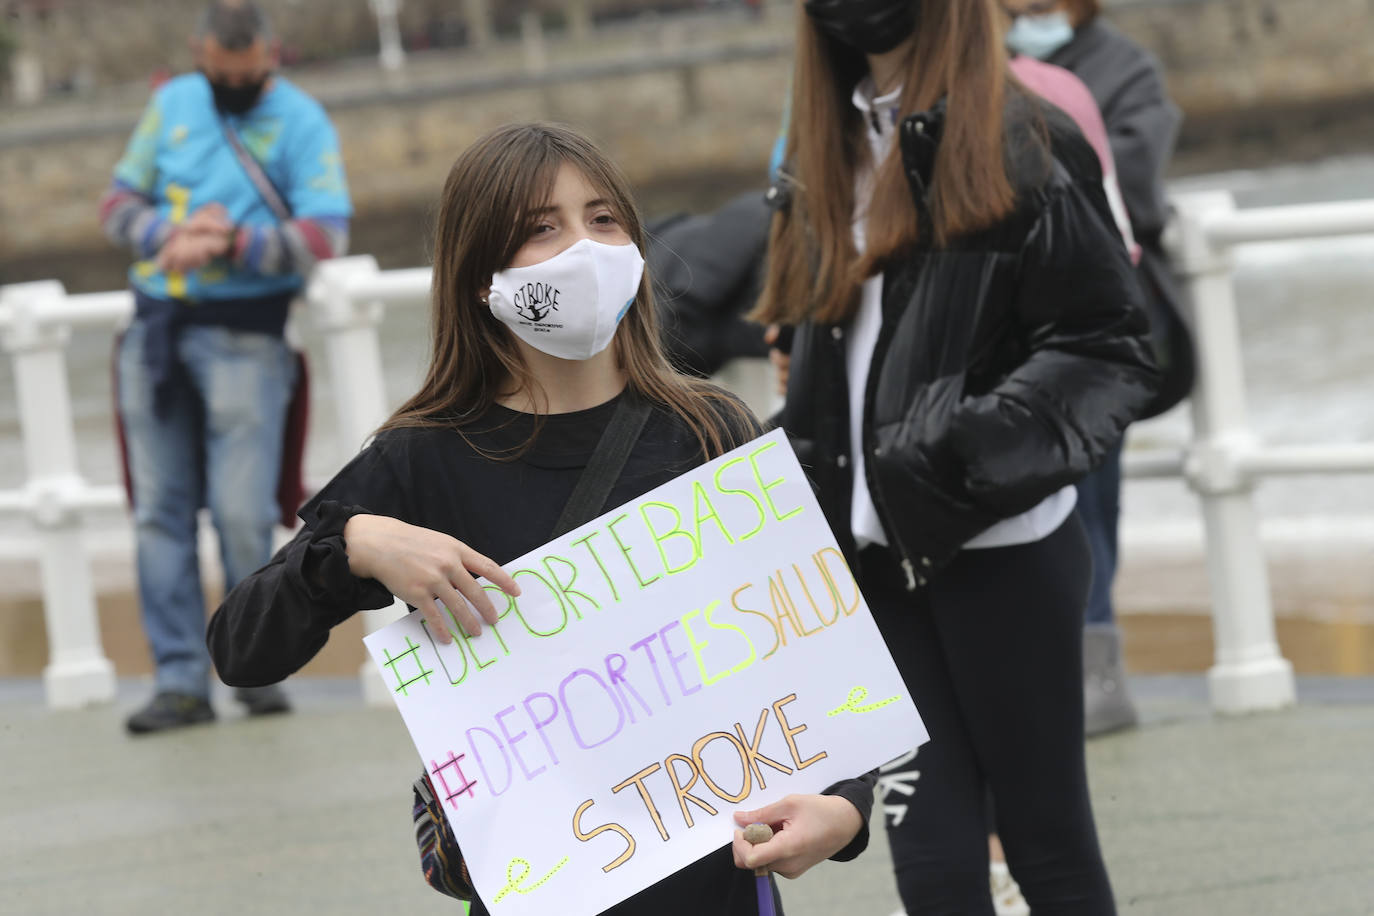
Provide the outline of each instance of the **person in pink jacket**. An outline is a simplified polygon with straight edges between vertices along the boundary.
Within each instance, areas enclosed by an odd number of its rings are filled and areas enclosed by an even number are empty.
[[[1181,112],[1169,97],[1162,66],[1152,53],[1105,21],[1102,0],[1000,0],[1011,21],[1005,39],[1010,52],[1063,68],[1081,80],[1094,99],[1113,155],[1121,195],[1137,244],[1137,271],[1151,319],[1151,343],[1161,374],[1160,388],[1140,419],[1156,416],[1179,404],[1191,391],[1196,373],[1196,358],[1187,323],[1182,316],[1184,301],[1162,240],[1170,212],[1164,178],[1179,130]],[[1112,602],[1111,588],[1117,566],[1117,529],[1120,512],[1121,452],[1119,448],[1099,468],[1079,482],[1077,511],[1086,527],[1093,553],[1094,579],[1085,616],[1084,655],[1085,732],[1090,737],[1134,726],[1138,716],[1129,695],[1122,658],[1121,636]]]
[[[1117,179],[1116,168],[1104,120],[1088,87],[1070,71],[1027,55],[1015,54],[1010,61],[1010,70],[1017,80],[1041,98],[1059,108],[1073,120],[1096,153],[1100,161],[1105,193],[1118,230],[1134,264],[1139,265],[1141,250],[1133,235],[1128,214]],[[994,833],[990,838],[990,882],[996,916],[1026,916],[1030,910],[1008,868],[998,839]]]

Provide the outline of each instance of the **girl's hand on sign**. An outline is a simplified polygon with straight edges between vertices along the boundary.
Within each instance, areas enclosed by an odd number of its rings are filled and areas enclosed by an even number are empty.
[[[735,829],[733,851],[735,866],[744,869],[766,868],[786,878],[793,879],[843,849],[862,829],[862,818],[852,803],[840,796],[792,794],[775,803],[753,811],[736,812],[734,818],[740,828],[752,823],[769,824],[775,832],[771,840],[752,846],[744,838],[743,830]]]
[[[376,579],[394,595],[422,612],[434,636],[445,644],[451,642],[449,624],[435,600],[443,604],[469,637],[479,636],[483,626],[472,608],[489,624],[497,624],[498,613],[487,593],[474,577],[483,576],[510,596],[518,596],[521,590],[512,578],[494,561],[446,534],[383,516],[361,514],[350,517],[343,532],[350,571],[357,577]]]

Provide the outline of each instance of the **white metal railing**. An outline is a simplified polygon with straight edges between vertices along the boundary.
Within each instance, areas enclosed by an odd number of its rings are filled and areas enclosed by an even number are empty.
[[[1240,342],[1232,282],[1231,248],[1243,243],[1374,232],[1374,201],[1237,211],[1228,192],[1208,192],[1176,196],[1177,217],[1169,243],[1191,294],[1200,375],[1192,398],[1193,438],[1184,449],[1127,453],[1124,470],[1131,477],[1182,476],[1201,501],[1212,594],[1216,655],[1209,677],[1213,708],[1228,713],[1283,707],[1296,699],[1292,669],[1278,651],[1268,583],[1252,496],[1257,477],[1276,474],[1374,472],[1374,444],[1315,446],[1263,446],[1250,433],[1246,416]],[[0,286],[0,342],[13,360],[28,479],[21,490],[0,491],[0,516],[26,516],[35,528],[50,654],[44,677],[47,700],[52,707],[71,707],[114,698],[114,671],[100,644],[90,564],[81,535],[87,514],[123,509],[124,497],[119,486],[93,486],[81,476],[77,461],[64,351],[71,327],[113,327],[129,317],[133,300],[127,292],[68,295],[58,281]],[[428,299],[430,272],[427,268],[380,271],[374,258],[364,255],[321,263],[306,289],[307,314],[323,334],[341,443],[359,443],[385,419],[387,405],[378,330],[386,306],[420,304]],[[370,702],[383,698],[384,692],[365,664],[362,684]],[[395,618],[400,608],[366,613],[365,627],[370,630]]]
[[[1249,431],[1238,319],[1234,294],[1232,249],[1242,244],[1374,233],[1374,199],[1330,204],[1237,210],[1230,192],[1214,191],[1175,196],[1177,215],[1167,239],[1176,267],[1187,283],[1198,359],[1198,379],[1191,397],[1192,440],[1183,452],[1129,455],[1125,470],[1176,470],[1198,495],[1202,509],[1213,611],[1215,662],[1208,675],[1212,707],[1225,713],[1282,708],[1295,702],[1294,674],[1277,644],[1269,584],[1253,497],[1258,476],[1303,473],[1374,472],[1374,443],[1341,445],[1265,446]]]

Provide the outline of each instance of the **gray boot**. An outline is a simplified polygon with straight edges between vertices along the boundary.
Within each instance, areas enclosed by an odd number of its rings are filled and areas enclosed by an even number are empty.
[[[1089,624],[1084,627],[1083,662],[1085,713],[1085,736],[1090,737],[1136,726],[1138,720],[1136,711],[1129,696],[1121,657],[1119,629],[1113,624]]]
[[[236,688],[234,692],[235,699],[244,705],[247,716],[263,716],[290,712],[291,708],[288,698],[279,683],[266,686],[250,688]]]

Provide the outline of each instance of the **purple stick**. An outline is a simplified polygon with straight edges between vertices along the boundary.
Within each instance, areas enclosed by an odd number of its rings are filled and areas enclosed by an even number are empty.
[[[758,903],[758,916],[775,916],[774,902],[769,875],[765,874],[756,876],[756,887]]]
[[[759,916],[776,916],[772,888],[767,867],[755,869],[758,910]],[[772,829],[766,824],[756,823],[748,826],[744,831],[744,839],[752,845],[756,845],[769,841],[773,835]]]

